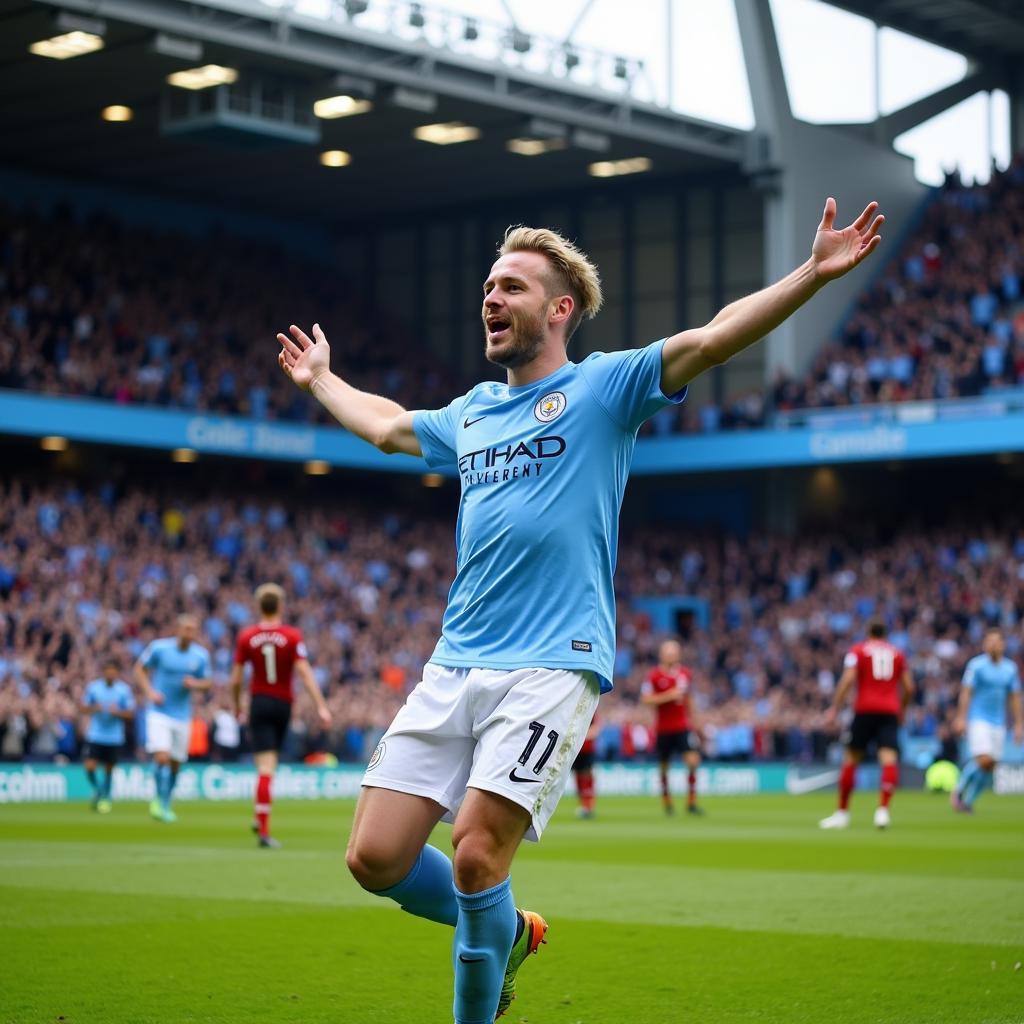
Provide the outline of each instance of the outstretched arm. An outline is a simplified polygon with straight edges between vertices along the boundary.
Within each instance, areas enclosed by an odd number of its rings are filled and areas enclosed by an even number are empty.
[[[282,369],[298,386],[312,394],[343,427],[386,453],[400,452],[416,456],[423,454],[412,426],[413,414],[391,400],[355,389],[330,371],[330,348],[319,324],[314,324],[312,340],[294,324],[290,328],[290,336],[279,332],[277,338],[282,347],[278,360]]]
[[[761,291],[733,302],[718,313],[706,326],[685,331],[669,338],[662,350],[661,389],[667,395],[675,394],[702,372],[726,361],[762,338],[784,322],[828,282],[844,275],[877,248],[882,238],[878,233],[885,216],[875,214],[879,204],[872,201],[852,224],[842,230],[835,230],[836,202],[829,197],[813,243],[811,257],[786,277]]]

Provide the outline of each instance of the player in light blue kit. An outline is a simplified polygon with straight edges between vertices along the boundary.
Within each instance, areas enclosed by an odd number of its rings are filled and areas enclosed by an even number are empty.
[[[209,689],[211,660],[208,651],[196,642],[199,624],[193,615],[180,615],[177,620],[177,635],[154,640],[144,650],[135,665],[135,678],[147,703],[146,723],[146,750],[153,756],[157,795],[149,806],[152,818],[168,823],[177,820],[170,803],[180,765],[187,760],[192,717],[192,693]]]
[[[454,927],[455,1024],[489,1024],[509,1008],[521,964],[541,944],[547,927],[540,915],[516,910],[510,890],[509,866],[523,837],[538,839],[562,792],[602,691],[611,687],[615,641],[613,585],[619,509],[640,424],[666,405],[683,400],[688,381],[756,342],[799,308],[826,282],[847,272],[878,246],[881,220],[873,203],[845,230],[834,230],[835,202],[829,198],[808,261],[779,283],[728,306],[709,324],[636,350],[593,354],[577,364],[568,360],[567,343],[583,318],[594,316],[603,302],[597,270],[580,251],[551,230],[511,228],[483,286],[485,356],[507,370],[507,384],[483,383],[440,410],[412,412],[385,398],[358,391],[330,371],[328,342],[318,324],[309,337],[295,325],[280,335],[279,365],[296,384],[309,391],[345,428],[384,451],[422,455],[431,466],[455,466],[462,484],[456,531],[458,562],[440,639],[424,673],[367,766],[347,854],[348,867],[362,887],[394,900],[411,913]],[[440,819],[453,820],[454,861],[425,842]]]
[[[1014,738],[1018,744],[1024,742],[1024,707],[1022,703],[1020,674],[1016,663],[1005,656],[1005,641],[999,628],[991,628],[986,633],[983,645],[985,653],[974,657],[968,662],[963,676],[955,726],[958,735],[966,733],[969,758],[951,798],[954,810],[972,814],[974,803],[986,786],[991,785],[996,764],[1002,759],[1005,741],[1008,703],[1012,707],[1014,720]]]
[[[130,686],[118,678],[119,665],[115,659],[108,659],[103,668],[103,676],[92,681],[86,687],[82,701],[82,711],[91,716],[85,735],[84,767],[94,794],[92,808],[102,814],[109,813],[112,808],[111,796],[113,771],[125,743],[125,722],[134,717],[135,701]],[[100,764],[104,767],[102,776],[96,775]]]

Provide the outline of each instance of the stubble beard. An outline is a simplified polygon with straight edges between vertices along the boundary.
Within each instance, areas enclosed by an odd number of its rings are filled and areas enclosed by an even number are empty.
[[[491,352],[487,340],[487,333],[485,324],[485,356],[490,362],[507,370],[516,369],[534,361],[544,349],[546,338],[541,314],[531,316],[520,314],[512,319],[510,329],[512,338],[503,344],[500,352]]]

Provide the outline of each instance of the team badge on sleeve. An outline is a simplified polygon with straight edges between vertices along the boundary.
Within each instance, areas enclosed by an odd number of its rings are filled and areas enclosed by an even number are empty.
[[[381,741],[377,746],[374,751],[367,766],[367,771],[373,770],[381,761],[386,751],[386,745],[384,741]]]
[[[554,391],[539,399],[534,408],[534,415],[540,422],[548,423],[558,418],[564,410],[567,403],[566,397],[562,391]]]

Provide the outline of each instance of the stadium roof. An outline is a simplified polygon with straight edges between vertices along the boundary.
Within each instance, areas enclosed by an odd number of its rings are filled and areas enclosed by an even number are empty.
[[[988,60],[1024,56],[1024,3],[1020,0],[829,0],[833,5],[979,60]]]
[[[58,0],[58,8],[24,0],[0,0],[0,163],[9,169],[139,189],[278,215],[334,222],[519,194],[588,186],[590,163],[646,156],[654,176],[715,171],[737,167],[742,157],[745,133],[571,85],[482,66],[477,73],[456,61],[425,60],[423,49],[356,39],[330,27],[243,0],[212,0],[201,6],[178,0]],[[292,96],[319,143],[223,128],[169,134],[161,129],[162,104],[200,95],[165,85],[168,73],[208,62],[240,69],[239,85],[255,80]],[[105,35],[102,50],[58,61],[30,53],[29,46],[84,21],[99,19]],[[314,99],[353,90],[337,77],[362,72],[374,104],[371,112],[324,122],[308,116]],[[507,152],[506,141],[529,134],[537,116],[567,129],[565,148],[532,158]],[[413,139],[413,129],[425,123],[459,121],[481,129],[478,141],[442,146]],[[189,60],[153,49],[158,32],[201,43],[202,59]],[[436,109],[426,113],[396,103],[395,90],[401,88],[426,90],[437,97]],[[351,165],[332,169],[319,165],[322,150],[341,150],[352,155]],[[100,111],[114,103],[133,109],[129,122],[105,122]],[[604,134],[607,149],[594,148]]]

